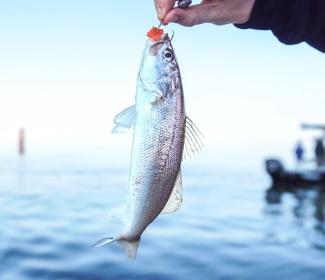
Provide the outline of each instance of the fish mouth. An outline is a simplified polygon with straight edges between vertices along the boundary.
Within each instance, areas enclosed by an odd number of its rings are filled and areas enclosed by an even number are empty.
[[[148,40],[150,43],[151,47],[164,43],[167,41],[171,41],[171,40],[168,33],[164,33],[159,40],[155,41],[152,41],[152,40],[148,38]],[[174,35],[174,34],[173,32],[172,35],[172,39]]]
[[[171,39],[169,37],[168,33],[164,33],[158,41],[154,41],[154,42],[149,39],[148,38],[149,50],[149,54],[153,56],[157,55],[158,52],[161,47],[167,43],[171,41]]]

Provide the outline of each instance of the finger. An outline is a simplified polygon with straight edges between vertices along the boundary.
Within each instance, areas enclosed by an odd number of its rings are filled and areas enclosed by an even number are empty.
[[[203,23],[216,23],[216,21],[220,20],[219,24],[223,24],[222,19],[222,14],[218,11],[220,11],[219,6],[222,4],[217,1],[211,2],[205,2],[201,4],[191,6],[185,9],[174,8],[168,13],[164,19],[165,24],[172,22],[180,24],[184,26],[192,26]]]
[[[157,13],[158,19],[161,21],[163,21],[168,12],[174,7],[176,0],[155,0],[155,5]]]

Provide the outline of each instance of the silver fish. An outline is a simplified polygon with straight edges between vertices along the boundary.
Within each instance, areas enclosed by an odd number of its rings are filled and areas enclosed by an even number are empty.
[[[202,142],[200,138],[200,133],[190,119],[186,117],[184,103],[184,99],[180,71],[172,45],[168,34],[164,34],[159,41],[153,41],[148,38],[144,52],[138,76],[135,105],[127,108],[118,114],[114,119],[115,126],[111,133],[120,133],[133,127],[133,136],[132,151],[129,180],[129,186],[127,206],[127,221],[124,231],[117,238],[105,238],[95,243],[93,247],[99,247],[117,241],[125,248],[130,258],[135,258],[141,235],[151,222],[161,213],[172,213],[179,209],[183,201],[182,190],[181,165],[183,157],[198,152],[202,147]]]

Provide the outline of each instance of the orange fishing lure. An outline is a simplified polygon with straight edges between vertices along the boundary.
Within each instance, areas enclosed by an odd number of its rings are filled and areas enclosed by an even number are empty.
[[[147,33],[147,35],[151,40],[156,41],[160,40],[162,35],[163,35],[164,32],[163,29],[160,29],[156,27],[152,27]]]

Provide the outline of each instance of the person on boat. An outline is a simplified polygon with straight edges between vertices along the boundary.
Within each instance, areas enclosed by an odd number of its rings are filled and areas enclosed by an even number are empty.
[[[315,153],[317,166],[325,166],[325,150],[323,140],[322,138],[318,138],[317,140],[316,138]]]
[[[269,30],[283,43],[289,45],[304,42],[325,53],[325,0],[225,0],[203,0],[200,4],[191,6],[185,9],[174,8],[176,0],[155,0],[158,19],[165,25],[172,22],[180,24],[184,26],[192,26],[204,23],[211,23],[219,25],[230,24],[234,24],[237,28],[246,29]],[[192,2],[186,0],[180,2]]]
[[[295,148],[295,154],[297,162],[297,163],[301,163],[303,161],[304,157],[304,148],[301,141],[298,141],[298,142]]]

